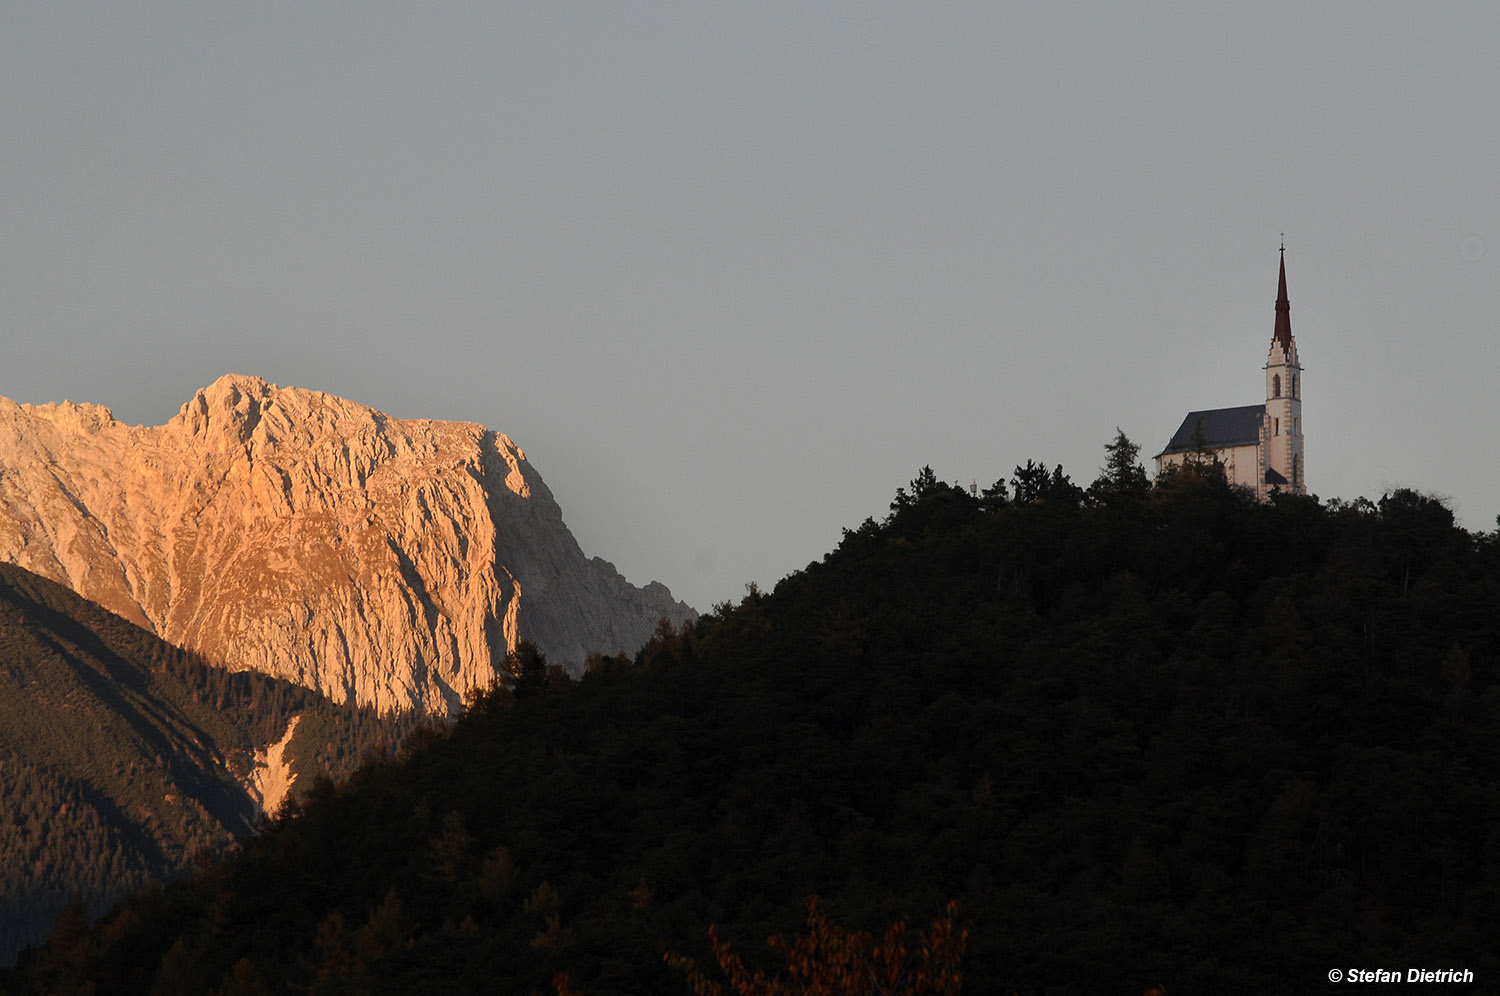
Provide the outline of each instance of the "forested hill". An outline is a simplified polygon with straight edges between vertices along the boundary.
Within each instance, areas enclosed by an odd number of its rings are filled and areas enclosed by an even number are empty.
[[[310,784],[319,773],[348,773],[366,750],[411,728],[416,718],[380,718],[371,710],[336,706],[314,692],[258,674],[234,674],[207,664],[55,584],[12,565],[0,564],[0,875],[0,964],[9,964],[21,946],[42,940],[54,918],[72,898],[81,902],[74,916],[101,911],[126,892],[179,875],[198,851],[209,855],[250,830],[257,806],[247,790],[256,750],[281,740],[294,716],[301,718],[286,751],[291,770]]]
[[[980,498],[922,475],[898,495],[888,519],[852,530],[822,562],[652,642],[633,659],[598,659],[576,684],[527,659],[514,686],[483,696],[448,735],[425,734],[336,789],[326,784],[236,854],[169,891],[136,896],[93,934],[69,928],[4,984],[17,991],[133,992],[550,992],[562,972],[578,994],[690,992],[663,949],[709,963],[707,927],[757,965],[770,934],[796,931],[813,893],[837,921],[877,932],[900,917],[923,923],[954,898],[969,932],[964,991],[1029,994],[1321,992],[1332,968],[1467,968],[1477,981],[1443,991],[1496,991],[1500,970],[1494,933],[1500,890],[1500,538],[1461,531],[1441,503],[1410,491],[1349,505],[1286,497],[1258,506],[1209,473],[1187,473],[1153,490],[1135,475],[1107,476],[1088,493],[1031,464]]]

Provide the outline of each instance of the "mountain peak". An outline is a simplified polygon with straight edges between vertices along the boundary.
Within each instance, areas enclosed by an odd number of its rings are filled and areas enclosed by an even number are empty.
[[[52,578],[169,640],[223,664],[287,677],[332,696],[390,708],[455,709],[469,689],[486,686],[518,639],[531,639],[559,664],[579,666],[589,652],[634,651],[663,616],[679,622],[693,613],[658,585],[635,588],[603,561],[583,556],[543,481],[510,438],[476,423],[395,419],[357,402],[302,388],[281,388],[255,376],[228,374],[195,393],[174,418],[159,427],[125,427],[99,405],[0,406],[0,558]]]

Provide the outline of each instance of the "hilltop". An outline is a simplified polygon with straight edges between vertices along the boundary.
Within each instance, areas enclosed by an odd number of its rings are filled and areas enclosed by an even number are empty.
[[[1258,504],[1211,474],[1183,473],[1154,489],[1128,474],[1080,490],[1063,473],[1029,465],[977,497],[923,474],[898,494],[887,517],[853,528],[821,562],[679,628],[664,628],[634,657],[597,658],[582,680],[567,680],[533,655],[516,682],[481,695],[449,734],[422,733],[400,752],[305,797],[234,855],[165,892],[134,897],[92,934],[71,925],[6,983],[19,993],[95,985],[98,992],[545,992],[561,971],[579,994],[689,991],[663,949],[707,960],[707,926],[755,963],[765,936],[796,930],[814,893],[839,921],[875,931],[901,917],[919,922],[956,899],[969,935],[967,991],[1037,994],[1192,992],[1263,995],[1318,990],[1334,965],[1465,967],[1490,986],[1500,971],[1489,930],[1500,884],[1500,534],[1463,532],[1441,502],[1408,490],[1353,504],[1283,496]]]

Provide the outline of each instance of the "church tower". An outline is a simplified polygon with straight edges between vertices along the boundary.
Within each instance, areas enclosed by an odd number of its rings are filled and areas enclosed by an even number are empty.
[[[1265,419],[1262,426],[1263,481],[1266,492],[1273,486],[1294,494],[1306,494],[1301,394],[1302,388],[1302,372],[1291,330],[1285,266],[1285,248],[1282,244],[1274,331],[1265,367],[1266,383]]]
[[[1190,411],[1164,449],[1155,458],[1158,479],[1181,466],[1203,462],[1206,450],[1224,470],[1227,481],[1265,501],[1272,492],[1306,494],[1302,416],[1302,370],[1291,328],[1283,243],[1273,335],[1265,366],[1264,402],[1228,408]]]

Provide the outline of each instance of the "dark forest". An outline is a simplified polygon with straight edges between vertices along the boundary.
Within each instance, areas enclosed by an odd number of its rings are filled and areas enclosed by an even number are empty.
[[[524,645],[511,659],[513,674],[474,701],[451,730],[418,730],[398,750],[375,753],[345,782],[322,779],[235,849],[170,886],[136,892],[94,926],[74,915],[0,983],[12,993],[691,993],[689,961],[732,992],[751,991],[717,976],[709,932],[770,979],[788,963],[764,942],[810,925],[809,902],[836,924],[879,937],[892,923],[950,923],[963,934],[962,989],[975,994],[1270,994],[1320,992],[1333,968],[1467,968],[1481,992],[1500,983],[1500,564],[1500,534],[1462,531],[1441,500],[1407,489],[1351,503],[1278,495],[1263,505],[1227,485],[1209,462],[1150,486],[1120,436],[1091,487],[1033,461],[979,494],[941,482],[925,467],[883,518],[852,528],[823,560],[677,630],[664,626],[635,657],[595,657],[575,681]]]

